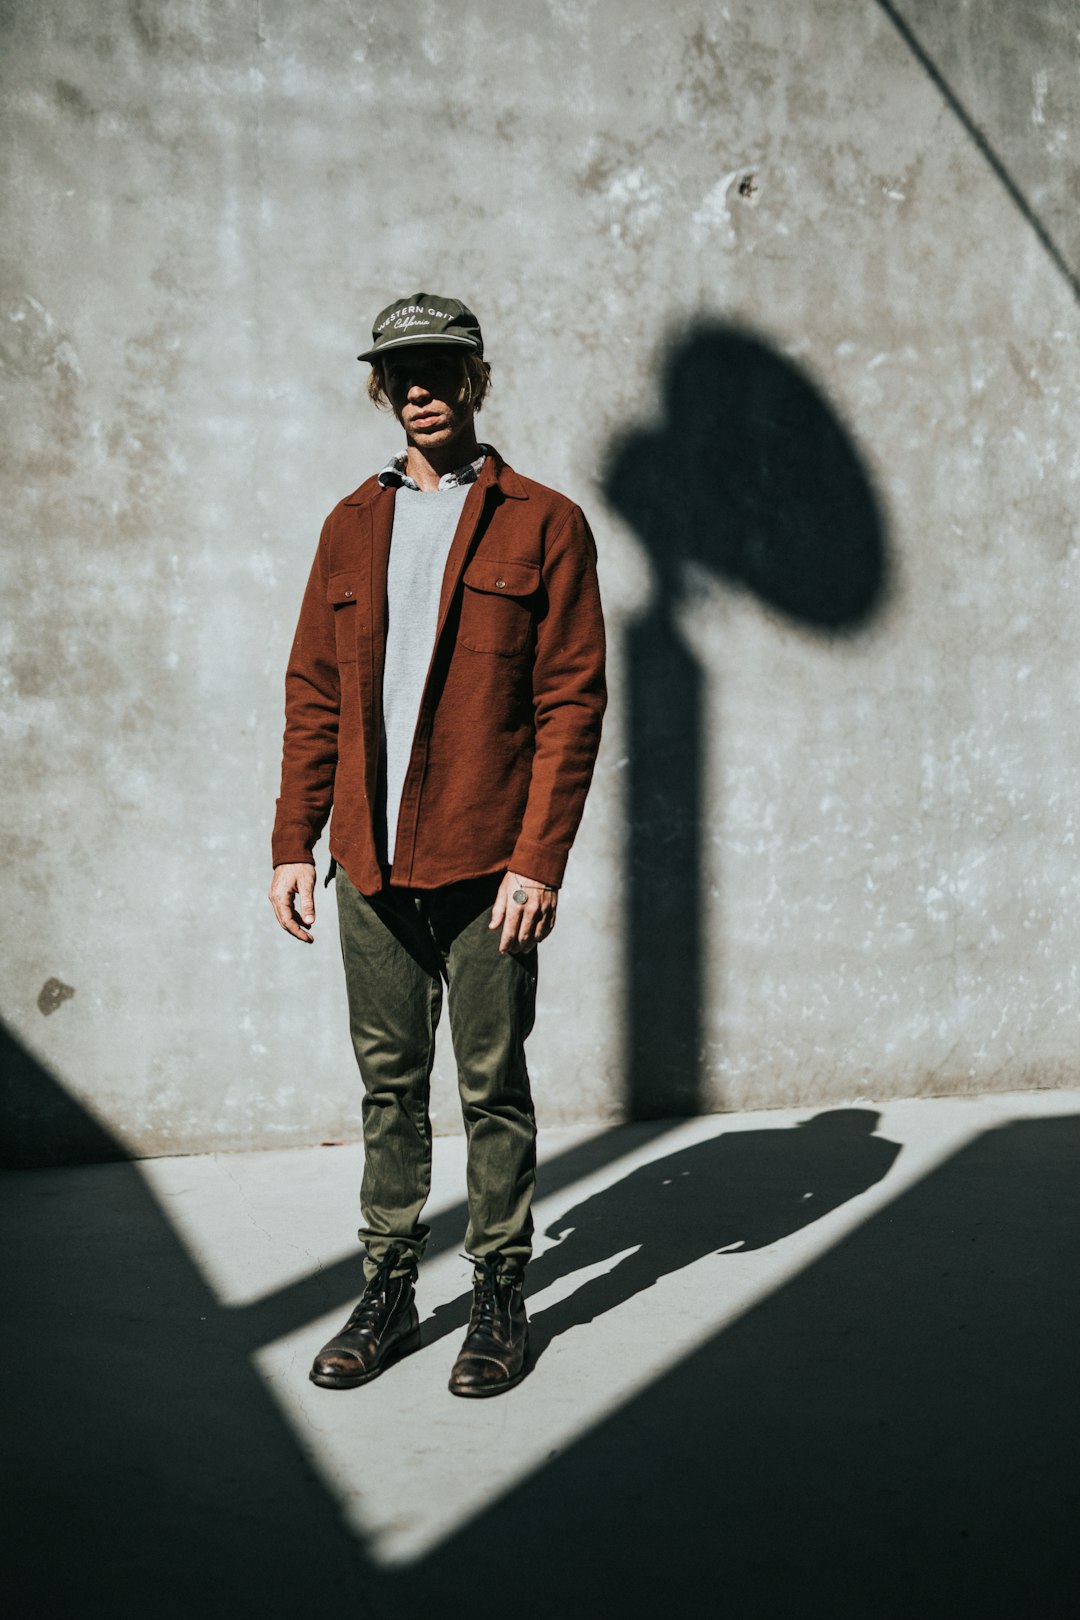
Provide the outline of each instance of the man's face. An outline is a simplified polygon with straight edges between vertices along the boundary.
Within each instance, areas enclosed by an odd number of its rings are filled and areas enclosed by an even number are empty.
[[[453,442],[471,423],[474,413],[471,403],[463,403],[464,369],[460,356],[447,348],[418,346],[400,352],[384,361],[385,389],[395,414],[404,427],[409,442],[424,450],[441,449]]]

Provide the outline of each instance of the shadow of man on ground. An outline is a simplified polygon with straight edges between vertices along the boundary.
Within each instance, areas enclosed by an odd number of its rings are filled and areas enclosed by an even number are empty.
[[[873,1134],[880,1117],[874,1110],[851,1108],[825,1112],[794,1128],[728,1132],[657,1159],[570,1210],[546,1234],[562,1238],[530,1267],[530,1288],[535,1294],[555,1280],[615,1257],[636,1243],[634,1252],[534,1319],[532,1351],[534,1358],[557,1336],[619,1306],[666,1276],[718,1251],[752,1251],[776,1243],[852,1199],[883,1178],[899,1155],[899,1145]]]
[[[799,1126],[728,1132],[654,1159],[574,1207],[550,1226],[546,1235],[562,1239],[531,1263],[527,1289],[534,1297],[561,1278],[623,1255],[611,1270],[586,1282],[570,1296],[535,1315],[531,1327],[531,1357],[534,1362],[555,1337],[625,1303],[667,1275],[721,1250],[751,1251],[778,1242],[867,1190],[886,1175],[900,1151],[899,1145],[873,1134],[881,1116],[871,1109],[851,1108],[822,1112]],[[425,1328],[425,1342],[431,1343],[467,1320],[469,1297],[465,1295],[437,1310]]]

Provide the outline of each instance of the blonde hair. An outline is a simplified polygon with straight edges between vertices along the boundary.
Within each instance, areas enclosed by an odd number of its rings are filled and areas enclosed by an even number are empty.
[[[461,379],[458,403],[471,404],[474,412],[479,412],[491,386],[490,365],[474,352],[458,356],[461,368]],[[390,408],[391,404],[386,389],[384,362],[380,357],[371,362],[371,370],[367,379],[366,386],[369,397],[376,406]]]

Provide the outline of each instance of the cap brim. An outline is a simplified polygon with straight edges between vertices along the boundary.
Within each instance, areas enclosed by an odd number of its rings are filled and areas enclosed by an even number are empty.
[[[357,356],[358,361],[372,361],[390,350],[405,346],[444,346],[461,348],[465,347],[475,352],[479,352],[479,346],[472,338],[444,333],[438,334],[423,333],[412,335],[404,335],[379,344]]]

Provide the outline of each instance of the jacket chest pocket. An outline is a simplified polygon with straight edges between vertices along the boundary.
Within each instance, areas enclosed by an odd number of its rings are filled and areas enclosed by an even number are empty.
[[[529,641],[540,583],[539,564],[517,560],[499,560],[485,557],[474,559],[463,575],[464,588],[457,637],[458,643],[476,652],[512,657],[521,653]]]
[[[335,649],[338,664],[356,662],[358,655],[358,580],[355,572],[331,574],[328,583],[327,599],[334,611]]]

